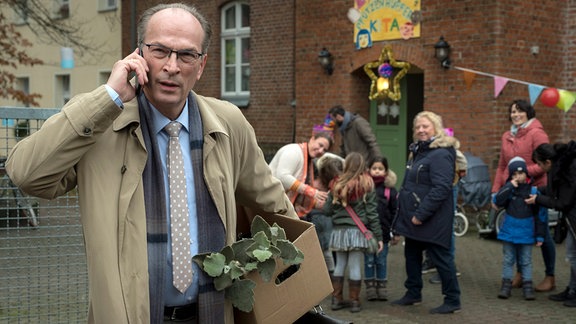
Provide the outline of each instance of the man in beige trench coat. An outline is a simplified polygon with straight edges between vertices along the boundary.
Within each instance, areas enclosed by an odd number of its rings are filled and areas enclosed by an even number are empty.
[[[166,231],[168,214],[165,170],[158,163],[164,153],[154,153],[162,141],[167,142],[167,136],[158,127],[159,121],[181,120],[187,135],[180,135],[180,143],[189,141],[192,173],[186,170],[186,175],[192,186],[187,189],[195,198],[196,209],[190,207],[190,219],[198,223],[196,237],[191,237],[191,246],[197,243],[196,252],[216,251],[236,240],[237,202],[263,215],[278,214],[298,218],[279,181],[274,179],[257,144],[253,129],[236,106],[226,102],[201,96],[192,91],[206,64],[211,31],[206,19],[191,6],[180,4],[151,7],[143,14],[138,27],[139,48],[114,65],[108,82],[89,93],[77,95],[57,114],[46,121],[40,130],[17,144],[9,155],[6,166],[11,179],[26,192],[42,198],[53,199],[77,187],[84,235],[89,277],[89,323],[162,323],[190,315],[189,323],[233,323],[232,307],[200,271],[194,271],[195,281],[181,296],[166,285],[168,252],[169,230]],[[142,89],[127,81],[132,72]]]

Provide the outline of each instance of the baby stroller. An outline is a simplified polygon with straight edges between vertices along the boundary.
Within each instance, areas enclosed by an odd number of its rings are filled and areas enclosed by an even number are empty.
[[[490,211],[486,210],[485,206],[490,203],[491,191],[491,182],[489,170],[487,164],[479,158],[467,152],[464,154],[467,160],[467,174],[459,181],[459,192],[462,198],[462,206],[470,206],[477,214],[476,225],[480,234],[487,233],[492,233],[494,230],[494,221],[490,222]],[[460,207],[458,212],[463,212]]]

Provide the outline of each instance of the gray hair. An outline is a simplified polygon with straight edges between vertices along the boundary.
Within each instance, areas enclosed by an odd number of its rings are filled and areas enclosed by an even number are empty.
[[[138,37],[138,47],[140,47],[144,41],[145,36],[148,24],[152,16],[158,12],[167,9],[181,9],[186,11],[196,18],[199,22],[201,26],[204,31],[204,39],[202,45],[202,53],[207,53],[211,41],[212,33],[212,29],[210,24],[208,21],[194,6],[182,3],[173,3],[169,4],[160,4],[150,8],[143,12],[139,20],[137,29]]]

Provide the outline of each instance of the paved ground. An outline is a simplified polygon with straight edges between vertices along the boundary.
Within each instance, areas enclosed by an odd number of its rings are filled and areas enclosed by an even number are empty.
[[[432,315],[428,313],[430,309],[440,305],[443,299],[440,286],[427,281],[433,274],[424,274],[423,301],[421,305],[404,307],[391,305],[390,302],[366,301],[364,295],[364,286],[362,292],[362,302],[363,310],[359,313],[352,314],[348,310],[330,311],[330,298],[325,299],[321,304],[327,313],[342,319],[350,320],[356,323],[530,323],[576,323],[576,308],[569,308],[547,299],[548,293],[536,293],[536,301],[524,301],[521,289],[514,289],[510,299],[504,300],[496,298],[500,288],[502,253],[500,243],[493,239],[481,239],[472,227],[465,236],[456,239],[456,261],[458,269],[462,274],[459,280],[462,293],[462,311],[456,314],[444,315]],[[389,291],[390,300],[399,299],[404,293],[403,281],[405,277],[403,251],[402,245],[398,245],[390,249],[388,261]],[[566,287],[568,280],[569,266],[565,259],[565,249],[563,244],[557,247],[556,270],[556,292],[560,292]],[[544,277],[544,269],[540,249],[534,248],[533,253],[535,285]]]

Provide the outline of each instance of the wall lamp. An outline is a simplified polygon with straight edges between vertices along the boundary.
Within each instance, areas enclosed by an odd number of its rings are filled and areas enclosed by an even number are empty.
[[[450,68],[451,62],[449,58],[450,52],[450,45],[445,41],[443,36],[441,36],[438,42],[434,45],[435,51],[435,55],[436,59],[440,62],[442,67],[446,69]]]
[[[325,48],[323,48],[320,52],[318,56],[318,59],[320,64],[328,75],[332,75],[334,67],[333,66],[333,57],[331,53]]]

